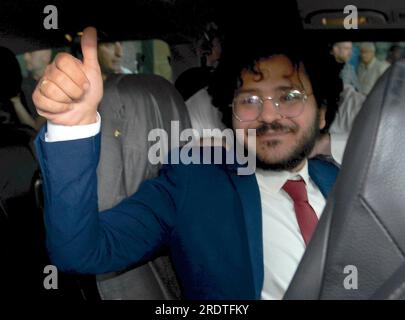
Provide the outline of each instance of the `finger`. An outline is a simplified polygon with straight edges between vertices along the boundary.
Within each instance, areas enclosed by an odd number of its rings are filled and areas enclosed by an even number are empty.
[[[50,80],[43,79],[39,85],[39,89],[42,94],[46,97],[57,102],[66,103],[72,103],[72,99],[63,92],[63,90],[58,87],[55,83]]]
[[[45,96],[40,92],[39,88],[38,87],[34,92],[32,98],[38,112],[47,112],[53,114],[57,114],[62,113],[68,111],[72,109],[70,104],[58,102],[50,99]]]
[[[85,92],[84,88],[79,87],[68,75],[59,69],[54,65],[48,71],[44,76],[44,78],[51,81],[57,85],[67,96],[73,100],[79,100],[83,96]]]
[[[85,73],[82,65],[80,61],[72,56],[66,53],[59,53],[56,57],[54,62],[57,68],[64,73],[70,78],[81,88],[86,88],[84,87],[90,83]]]
[[[83,62],[85,66],[94,67],[99,67],[97,55],[97,30],[93,27],[86,27],[88,28],[84,29],[83,34],[81,40],[81,47],[83,55]]]

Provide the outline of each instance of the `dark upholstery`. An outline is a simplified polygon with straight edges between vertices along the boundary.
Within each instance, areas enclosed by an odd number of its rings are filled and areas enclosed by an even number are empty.
[[[377,291],[370,299],[377,300],[405,300],[405,264],[403,264]]]
[[[354,123],[345,153],[341,171],[313,238],[308,247],[284,298],[289,299],[370,299],[405,261],[405,195],[404,191],[405,181],[405,144],[403,138],[405,134],[405,61],[402,60],[390,68],[377,83],[365,102]],[[344,280],[349,275],[344,273],[344,267],[351,265],[358,269],[358,290],[347,290],[344,286]]]
[[[46,258],[44,230],[42,222],[42,214],[37,205],[34,194],[34,185],[38,178],[39,168],[35,156],[32,144],[35,134],[33,130],[25,126],[10,125],[0,124],[0,131],[0,248],[1,260],[0,269],[5,278],[2,285],[3,293],[7,293],[7,298],[21,297],[42,296],[44,292],[42,282],[43,269]]]

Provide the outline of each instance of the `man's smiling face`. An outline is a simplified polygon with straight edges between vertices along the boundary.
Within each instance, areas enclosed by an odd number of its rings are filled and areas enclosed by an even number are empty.
[[[261,97],[264,102],[261,115],[256,119],[251,121],[240,121],[234,117],[233,122],[234,129],[245,129],[245,141],[247,141],[247,129],[256,129],[256,155],[258,162],[258,167],[275,170],[298,170],[303,166],[303,161],[308,155],[312,149],[320,129],[325,126],[324,110],[319,110],[312,92],[311,83],[302,65],[297,69],[285,55],[275,55],[269,58],[260,60],[255,66],[258,73],[254,73],[244,69],[241,75],[242,85],[237,91],[236,96],[248,93]],[[284,117],[278,113],[272,101],[265,98],[278,96],[278,92],[289,88],[297,88],[307,94],[307,99],[301,103],[304,105],[301,113],[293,118]]]

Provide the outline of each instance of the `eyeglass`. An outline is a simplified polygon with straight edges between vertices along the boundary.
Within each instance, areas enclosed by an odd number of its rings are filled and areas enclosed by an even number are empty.
[[[257,95],[249,93],[242,93],[236,96],[231,104],[234,117],[241,122],[257,120],[262,113],[263,109],[263,105],[266,100],[271,100],[276,110],[282,117],[291,118],[297,117],[303,112],[306,100],[307,100],[308,96],[305,92],[295,88],[291,88],[286,90],[284,89],[277,91],[273,97],[267,97],[263,98]]]

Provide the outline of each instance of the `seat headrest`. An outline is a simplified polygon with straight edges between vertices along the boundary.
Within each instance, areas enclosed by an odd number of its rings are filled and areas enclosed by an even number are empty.
[[[104,95],[99,107],[99,112],[102,118],[101,127],[101,152],[98,170],[99,202],[100,209],[110,208],[124,198],[135,192],[142,181],[157,175],[160,165],[152,165],[148,159],[149,148],[157,142],[148,140],[148,134],[153,129],[164,129],[168,134],[168,138],[170,142],[171,126],[171,121],[178,121],[180,131],[191,127],[188,111],[182,98],[173,85],[164,78],[154,75],[113,75],[107,79],[104,85]]]

